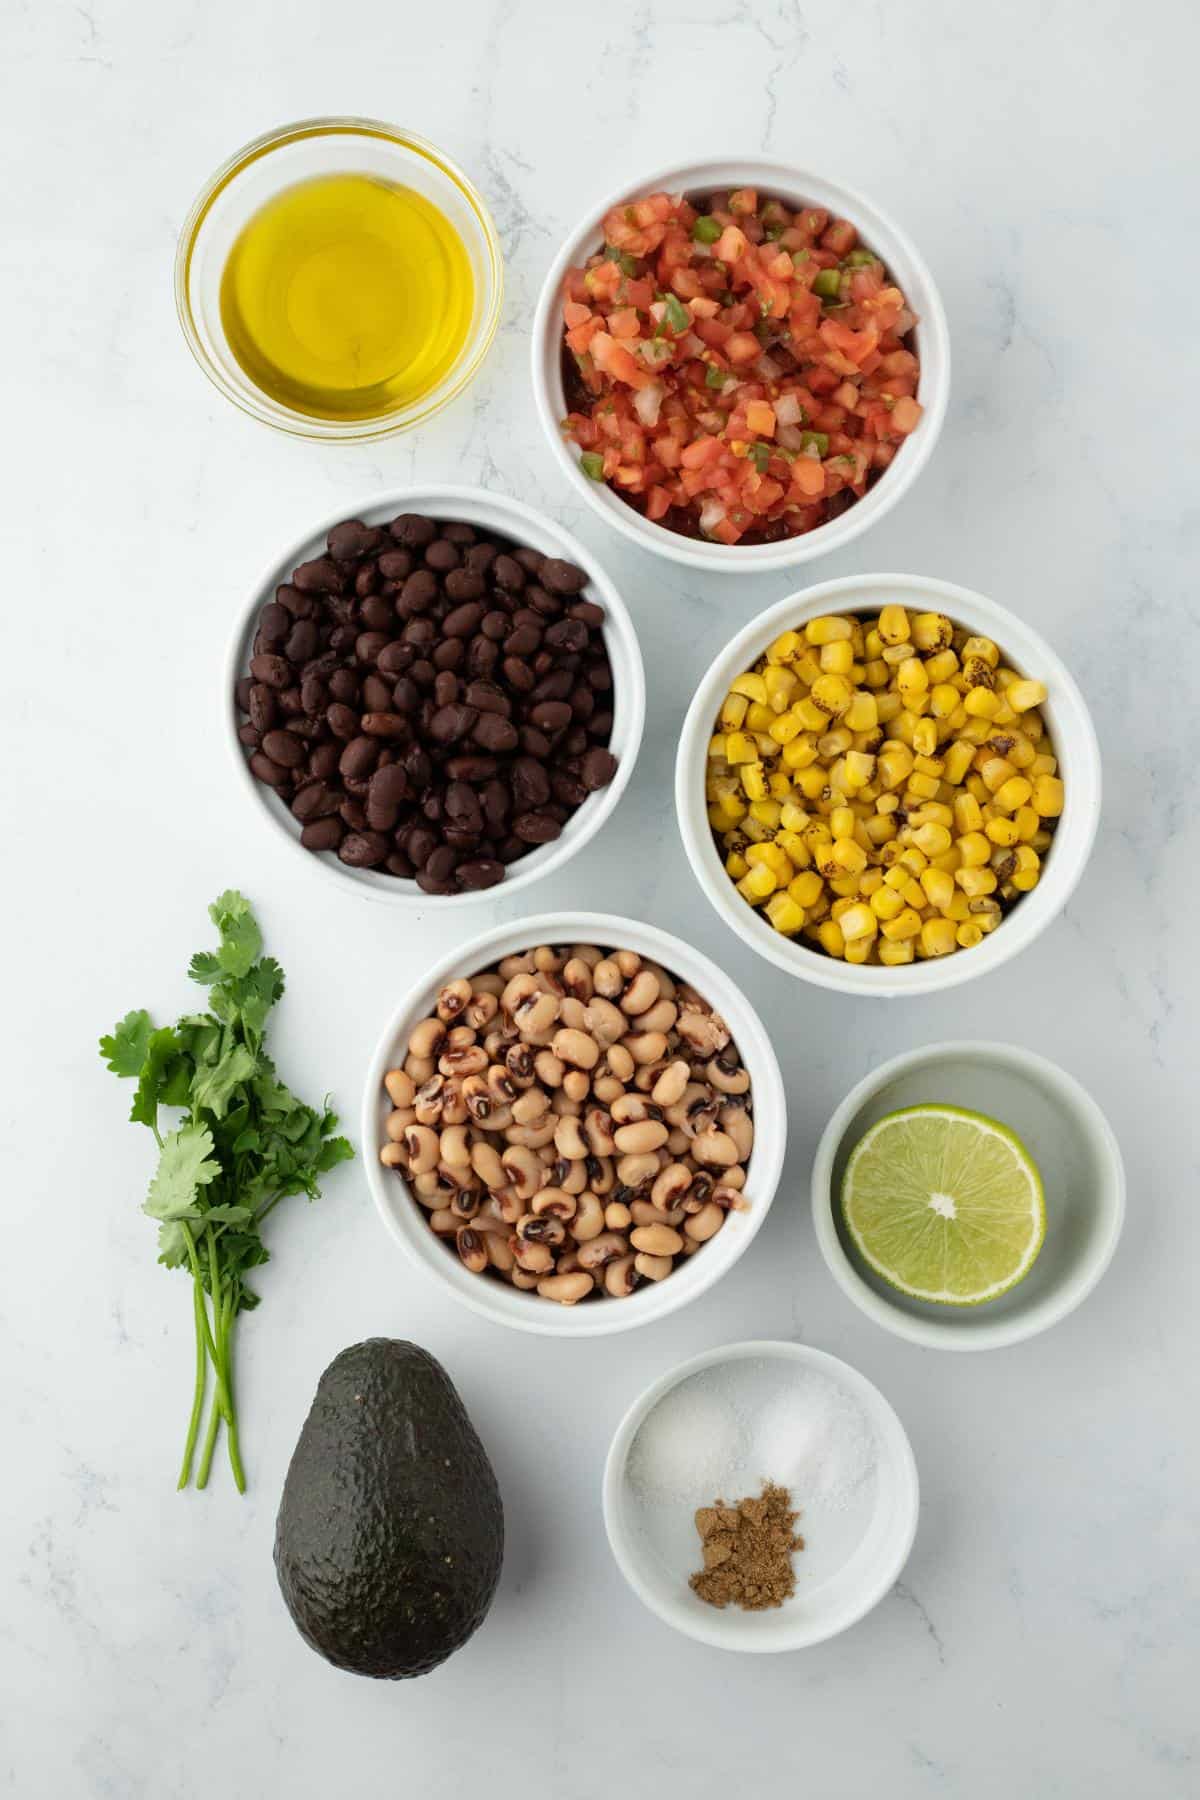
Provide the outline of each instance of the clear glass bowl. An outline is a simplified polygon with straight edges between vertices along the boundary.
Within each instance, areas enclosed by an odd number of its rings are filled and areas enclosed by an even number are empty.
[[[480,367],[499,323],[503,280],[501,251],[494,223],[479,193],[461,170],[439,150],[416,135],[376,121],[341,117],[308,120],[276,129],[242,148],[215,173],[197,198],[181,232],[175,268],[176,305],[187,342],[205,374],[229,400],[256,419],[293,435],[329,441],[365,440],[393,434],[428,420],[466,387]],[[460,355],[438,384],[414,403],[373,419],[325,420],[297,412],[265,395],[245,374],[229,346],[221,319],[220,284],[228,255],[246,223],[280,191],[314,176],[349,173],[372,175],[410,187],[439,208],[461,236],[475,279],[475,301],[470,327]]]

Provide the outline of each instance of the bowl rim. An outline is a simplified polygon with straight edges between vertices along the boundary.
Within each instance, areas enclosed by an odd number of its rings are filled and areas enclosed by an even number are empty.
[[[388,1017],[367,1065],[360,1119],[360,1136],[368,1185],[378,1214],[389,1236],[400,1246],[409,1261],[462,1304],[492,1323],[545,1336],[588,1339],[624,1332],[664,1318],[705,1293],[745,1254],[764,1222],[779,1188],[787,1142],[786,1091],[773,1045],[756,1009],[737,983],[698,949],[654,925],[617,914],[560,910],[494,925],[447,953],[409,987]],[[730,1023],[755,1093],[755,1145],[763,1185],[751,1208],[734,1216],[713,1242],[663,1282],[645,1284],[625,1301],[569,1309],[469,1273],[434,1239],[415,1200],[405,1194],[406,1207],[394,1207],[376,1155],[381,1142],[382,1081],[403,1031],[423,1016],[436,990],[459,974],[478,972],[519,946],[581,942],[637,949],[696,987]]]
[[[988,974],[1033,942],[1063,909],[1083,875],[1095,841],[1101,809],[1102,773],[1099,746],[1090,713],[1079,687],[1057,653],[1034,627],[981,593],[930,576],[864,573],[819,582],[776,602],[738,631],[718,652],[698,684],[680,731],[675,770],[675,813],[687,856],[698,882],[725,923],[756,952],[787,973],[829,989],[862,996],[894,998],[933,993]],[[716,855],[701,794],[693,794],[693,769],[699,767],[727,681],[755,660],[780,631],[829,611],[874,611],[882,592],[912,608],[918,599],[934,602],[957,623],[985,633],[1048,684],[1051,731],[1066,781],[1066,805],[1040,882],[982,943],[967,951],[894,968],[848,964],[781,937],[739,896]],[[1069,720],[1070,743],[1064,752],[1063,723]]]
[[[1118,1140],[1101,1106],[1077,1078],[1051,1059],[1017,1044],[987,1039],[955,1039],[935,1042],[898,1054],[871,1070],[851,1088],[832,1113],[816,1146],[811,1175],[811,1204],[817,1243],[827,1269],[843,1292],[868,1318],[902,1339],[926,1348],[966,1352],[1000,1349],[1034,1338],[1068,1318],[1094,1290],[1112,1263],[1122,1234],[1127,1206],[1127,1179]],[[865,1104],[898,1077],[952,1057],[986,1059],[1034,1078],[1057,1100],[1066,1095],[1110,1172],[1112,1196],[1106,1235],[1054,1303],[1045,1305],[1043,1317],[1031,1319],[1020,1314],[966,1331],[958,1330],[956,1309],[947,1309],[946,1319],[918,1317],[870,1285],[855,1268],[840,1239],[835,1220],[834,1163],[849,1126]]]
[[[798,1341],[761,1339],[714,1346],[665,1371],[633,1400],[616,1427],[606,1456],[601,1486],[603,1516],[610,1550],[625,1581],[645,1606],[666,1624],[694,1640],[727,1651],[754,1654],[782,1653],[816,1646],[850,1629],[878,1605],[898,1580],[911,1552],[920,1520],[920,1480],[915,1456],[904,1424],[883,1392],[853,1365],[831,1353]],[[710,1621],[680,1604],[674,1612],[666,1609],[640,1572],[629,1551],[628,1537],[621,1520],[620,1496],[628,1456],[638,1429],[664,1396],[690,1376],[726,1362],[770,1357],[785,1359],[832,1375],[867,1405],[888,1430],[897,1454],[897,1501],[908,1510],[899,1553],[863,1590],[856,1602],[834,1617],[828,1629],[813,1630],[802,1614],[795,1631],[781,1641],[731,1642],[721,1629],[721,1612]]]
[[[473,486],[434,483],[381,491],[351,499],[310,528],[264,568],[237,614],[221,667],[226,740],[242,790],[293,850],[340,888],[395,906],[441,911],[508,897],[556,870],[598,833],[616,808],[630,780],[640,749],[645,717],[645,677],[640,645],[631,613],[610,577],[595,556],[558,522],[520,501]],[[607,787],[592,793],[566,824],[559,838],[519,859],[520,873],[509,874],[493,888],[442,896],[426,895],[412,882],[347,868],[329,853],[307,851],[275,810],[251,773],[237,730],[239,718],[233,689],[246,670],[255,617],[273,591],[309,549],[342,520],[427,508],[443,518],[483,523],[483,512],[492,509],[511,523],[552,541],[563,555],[585,569],[605,609],[604,637],[613,673],[614,700],[629,711],[624,746],[619,752],[617,773]],[[575,821],[594,807],[588,819],[574,832]],[[614,733],[622,715],[614,705]]]
[[[177,317],[190,352],[206,377],[240,412],[289,436],[325,442],[368,442],[396,434],[428,421],[459,395],[479,371],[499,328],[504,293],[504,262],[498,231],[485,200],[467,174],[448,154],[419,134],[374,118],[354,115],[322,115],[289,122],[260,134],[227,157],[201,187],[187,212],[177,242],[173,281]],[[376,138],[413,153],[436,166],[457,189],[479,224],[486,250],[489,294],[475,351],[459,365],[452,365],[428,404],[381,419],[341,421],[312,418],[281,408],[278,415],[239,390],[208,355],[195,322],[190,296],[190,272],[193,258],[205,220],[220,197],[245,170],[278,149],[303,139],[338,136]]]
[[[675,161],[620,185],[589,210],[564,241],[549,268],[538,297],[531,334],[532,382],[536,409],[553,456],[577,494],[627,540],[690,567],[723,572],[755,573],[793,567],[841,549],[887,514],[917,479],[934,452],[945,420],[951,381],[950,335],[943,302],[927,263],[905,232],[875,201],[841,182],[770,156],[751,155]],[[921,337],[921,401],[925,413],[900,455],[863,498],[835,519],[802,536],[767,545],[727,546],[690,539],[645,519],[601,484],[589,480],[567,449],[557,425],[563,409],[555,404],[558,337],[557,304],[564,275],[597,232],[605,213],[634,193],[684,190],[731,178],[718,170],[743,171],[731,179],[752,180],[809,198],[818,205],[833,202],[848,219],[870,221],[862,232],[892,268],[897,262],[908,265],[908,285],[920,288],[925,298],[916,327]]]

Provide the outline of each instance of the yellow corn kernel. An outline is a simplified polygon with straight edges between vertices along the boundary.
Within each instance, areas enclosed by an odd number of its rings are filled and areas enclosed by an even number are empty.
[[[741,726],[745,718],[748,702],[745,696],[731,692],[726,697],[721,709],[719,724],[725,731],[735,730]]]
[[[1037,885],[1040,875],[1040,859],[1035,851],[1028,845],[1019,845],[1015,851],[1016,867],[1010,878],[1012,886],[1019,892],[1027,892]]]
[[[963,701],[964,708],[971,717],[990,722],[1000,708],[1000,702],[998,696],[985,686],[977,686],[970,689]]]
[[[831,811],[828,818],[829,830],[833,837],[853,837],[856,820],[853,810],[846,806],[835,806]]]
[[[911,641],[921,651],[937,651],[949,648],[953,638],[953,626],[948,618],[938,613],[929,612],[915,615],[911,627]]]
[[[760,824],[747,812],[746,817],[742,820],[739,829],[748,842],[758,842],[763,841],[769,837],[770,833],[768,828]]]
[[[920,801],[935,800],[941,787],[937,778],[915,770],[908,778],[908,793]]]
[[[927,823],[918,827],[912,836],[915,844],[928,858],[940,855],[949,850],[951,843],[951,833],[943,824]]]
[[[999,665],[999,651],[995,643],[986,637],[970,636],[964,642],[959,653],[964,664],[969,657],[982,659],[992,670]]]
[[[872,690],[880,690],[886,688],[890,679],[890,670],[880,655],[867,660],[864,667],[862,680],[865,686]]]
[[[930,958],[935,958],[952,952],[956,947],[956,927],[953,921],[945,917],[936,917],[923,922],[920,932],[920,944],[923,955]]]
[[[960,850],[963,837],[979,834],[983,826],[983,817],[981,807],[973,795],[964,792],[957,795],[953,804],[953,809],[955,825],[960,835]]]
[[[767,734],[776,715],[771,707],[764,702],[751,701],[748,706],[745,724],[746,731],[756,734]]]
[[[849,750],[843,760],[843,780],[846,787],[852,792],[859,792],[870,784],[875,772],[876,760],[874,756],[857,750]]]
[[[902,898],[908,907],[916,911],[919,915],[923,913],[927,906],[926,897],[918,879],[910,874],[904,886],[900,891]]]
[[[822,646],[819,657],[822,672],[846,677],[854,666],[854,658],[852,646],[848,639],[843,639]]]
[[[852,874],[839,874],[827,873],[826,880],[829,892],[847,905],[859,899],[859,877]]]
[[[853,695],[853,689],[841,674],[821,673],[813,684],[809,698],[813,706],[828,717],[838,718],[848,709]]]
[[[906,745],[889,740],[878,755],[876,767],[877,776],[885,789],[895,789],[901,787],[913,771],[913,755]]]
[[[864,937],[846,942],[845,955],[845,960],[848,964],[857,965],[865,964],[871,961],[874,948],[874,939]]]
[[[726,734],[724,750],[725,760],[732,765],[748,764],[757,760],[758,753],[756,744],[749,734],[737,730]]]
[[[915,939],[908,938],[899,940],[884,940],[877,945],[878,962],[886,966],[904,966],[913,962],[915,954]]]
[[[793,788],[801,793],[807,800],[816,801],[820,799],[826,789],[826,771],[815,762],[813,764],[796,770],[793,776]]]
[[[890,815],[876,813],[864,822],[863,830],[869,844],[875,847],[885,844],[896,836],[897,828],[895,821]]]
[[[920,873],[919,880],[927,902],[939,912],[943,912],[954,895],[954,883],[952,873],[932,865]]]
[[[802,639],[795,630],[788,630],[781,634],[766,650],[766,659],[769,664],[781,664],[792,658],[802,647]]]
[[[803,730],[803,724],[796,710],[787,710],[780,713],[770,726],[768,735],[777,745],[787,745],[800,735]]]
[[[782,853],[772,841],[763,841],[749,845],[745,853],[747,862],[753,867],[762,864],[775,868]]]
[[[793,661],[792,665],[800,680],[806,687],[810,687],[821,671],[819,658],[809,646],[805,645],[804,649]]]
[[[883,936],[891,942],[915,937],[920,933],[922,921],[919,912],[908,904],[893,918],[884,922],[881,928]]]
[[[965,790],[975,798],[981,807],[990,801],[991,794],[978,771],[972,771],[964,784]]]
[[[709,762],[727,762],[727,737],[719,734],[710,738],[707,749],[707,758]]]
[[[1016,771],[1006,758],[992,755],[985,755],[979,765],[979,772],[989,793],[994,795],[1011,778],[1024,779],[1016,776]]]
[[[826,953],[834,957],[843,958],[845,954],[845,941],[839,922],[832,918],[821,922],[817,929],[818,940]]]
[[[816,744],[809,733],[793,740],[785,745],[781,759],[785,768],[793,771],[807,768],[816,762],[818,755]]]
[[[764,911],[773,928],[783,936],[795,936],[802,929],[805,922],[805,911],[787,893],[777,892],[768,899]]]
[[[903,607],[896,605],[888,605],[882,609],[877,624],[877,631],[884,645],[899,645],[909,641],[910,627],[907,613]]]
[[[751,800],[759,800],[767,798],[767,785],[762,763],[758,761],[741,765],[741,782],[747,798]]]
[[[1035,779],[1032,790],[1032,804],[1041,818],[1051,818],[1061,816],[1065,802],[1065,794],[1063,781],[1050,774],[1039,774]]]
[[[930,694],[930,711],[934,719],[948,719],[955,711],[960,700],[956,688],[946,683],[938,683],[932,687]]]
[[[831,761],[841,756],[843,752],[849,749],[854,741],[852,735],[842,727],[835,727],[818,739],[818,751],[821,756]],[[828,771],[831,785],[835,785],[832,768]]]
[[[967,869],[984,866],[989,861],[992,849],[991,844],[981,830],[975,829],[960,835],[956,843],[962,860],[962,866]]]
[[[754,802],[749,807],[750,815],[755,821],[773,831],[777,830],[780,823],[781,806],[777,800],[768,799]]]
[[[979,923],[968,918],[958,925],[956,933],[956,940],[959,948],[969,948],[974,947],[981,942],[985,934]]]
[[[768,790],[772,798],[778,802],[791,796],[791,783],[787,775],[779,770],[773,770],[770,774],[768,780]]]
[[[1002,916],[1002,911],[998,902],[989,897],[971,899],[968,904],[968,916],[986,935],[999,926]]]
[[[788,892],[798,905],[808,909],[816,905],[822,894],[824,885],[821,877],[815,870],[807,869],[795,877],[788,885]]]
[[[971,903],[965,893],[956,888],[955,892],[950,902],[941,909],[944,915],[959,923],[968,917]]]
[[[834,642],[851,640],[853,628],[852,620],[846,616],[829,615],[818,617],[808,621],[805,626],[805,636],[809,644],[820,647]]]
[[[843,937],[848,943],[858,938],[873,937],[878,929],[878,920],[868,904],[864,903],[851,904],[841,915],[838,921]]]
[[[809,821],[809,815],[806,810],[799,806],[791,799],[783,803],[781,809],[781,825],[787,832],[800,832]]]
[[[965,864],[954,874],[954,880],[969,899],[988,895],[995,891],[998,884],[995,872],[990,867]]]
[[[1043,828],[1036,833],[1030,842],[1032,847],[1039,855],[1043,854],[1053,840],[1053,835],[1049,828]]]
[[[858,879],[858,891],[860,896],[865,899],[869,899],[883,886],[883,870],[877,866],[873,866],[866,869]]]
[[[974,746],[969,742],[958,740],[950,745],[944,756],[944,779],[953,786],[958,786],[968,773],[974,758]]]
[[[767,702],[776,714],[784,712],[790,704],[798,685],[798,678],[792,670],[784,667],[768,666],[764,673],[764,679],[767,695]]]
[[[828,724],[828,715],[814,702],[809,695],[802,700],[796,703],[795,709],[806,731],[817,732],[824,731]]]
[[[731,684],[729,692],[744,696],[750,701],[765,703],[767,696],[765,680],[763,676],[753,671],[747,671],[737,676]]]
[[[745,877],[737,883],[737,891],[752,904],[758,904],[767,898],[776,890],[778,883],[774,873],[765,863],[750,867]]]
[[[913,729],[912,746],[919,758],[933,758],[937,749],[938,739],[936,722],[931,718],[921,717],[916,722]]]
[[[779,849],[794,865],[798,858],[807,858],[807,847],[802,836],[796,830],[778,829],[775,835],[775,843]],[[802,861],[799,866],[807,866]]]
[[[886,922],[897,917],[905,910],[905,903],[902,897],[895,889],[887,884],[885,879],[870,895],[869,903],[878,920]]]
[[[837,868],[848,875],[858,876],[866,868],[868,860],[866,851],[851,837],[838,836],[834,841],[832,852],[832,859]]]
[[[1039,681],[1030,679],[1016,679],[1004,688],[1005,699],[1015,712],[1023,713],[1043,704],[1049,695],[1046,686]]]
[[[995,818],[988,820],[984,828],[985,834],[992,843],[1002,848],[1012,847],[1020,841],[1020,834],[1014,821],[1009,818]]]
[[[873,731],[878,723],[878,706],[874,695],[861,689],[854,692],[849,706],[843,716],[843,722],[848,729],[855,733]]]
[[[1033,791],[1032,785],[1024,776],[1018,775],[1008,778],[994,793],[992,803],[1006,813],[1013,813],[1029,801]]]

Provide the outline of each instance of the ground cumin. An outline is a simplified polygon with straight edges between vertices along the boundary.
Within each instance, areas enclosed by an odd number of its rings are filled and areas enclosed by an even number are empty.
[[[792,1508],[789,1490],[765,1481],[760,1498],[744,1498],[732,1507],[719,1499],[711,1506],[698,1509],[694,1518],[703,1548],[703,1569],[691,1575],[689,1585],[700,1599],[721,1609],[731,1603],[751,1611],[777,1607],[794,1593],[796,1582],[790,1554],[804,1548],[803,1538],[793,1530],[799,1513]]]

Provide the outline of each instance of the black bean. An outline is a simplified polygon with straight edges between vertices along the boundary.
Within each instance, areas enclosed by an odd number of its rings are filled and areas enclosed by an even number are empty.
[[[336,701],[346,704],[354,704],[359,696],[360,685],[358,676],[350,669],[339,668],[330,673],[329,686],[331,694]]]
[[[501,780],[491,779],[486,782],[481,791],[481,799],[484,816],[488,829],[495,833],[499,833],[504,829],[511,811],[511,802],[509,790]]]
[[[464,558],[464,568],[482,574],[489,570],[499,552],[498,545],[484,540],[473,545],[466,551]]]
[[[451,705],[459,698],[460,686],[457,678],[452,671],[439,671],[435,679],[433,697],[435,705],[439,707]]]
[[[238,729],[238,737],[240,742],[250,750],[258,750],[261,740],[261,734],[253,724],[245,721]]]
[[[476,540],[476,531],[469,523],[453,521],[443,523],[440,528],[442,537],[459,546],[466,546],[473,545]]]
[[[436,646],[433,659],[435,667],[439,670],[456,670],[464,663],[466,647],[465,641],[461,638],[447,638]]]
[[[565,618],[556,621],[547,628],[544,640],[546,647],[571,653],[578,653],[585,648],[589,640],[589,629],[584,623],[576,619]]]
[[[447,787],[444,801],[447,818],[456,828],[462,831],[478,834],[482,826],[482,813],[478,797],[472,787],[465,781],[452,781]]]
[[[286,608],[276,601],[272,601],[263,608],[260,615],[258,631],[265,646],[273,649],[278,647],[287,636],[293,625],[293,620]]]
[[[450,757],[443,766],[446,774],[451,781],[463,781],[477,784],[491,780],[497,775],[500,765],[496,756],[465,754]]]
[[[251,771],[259,781],[278,789],[286,788],[291,780],[290,772],[276,763],[269,757],[259,750],[250,755],[249,764]]]
[[[433,520],[417,514],[403,514],[392,521],[389,528],[390,534],[398,543],[412,549],[417,549],[429,544],[436,537],[438,528]]]
[[[503,640],[503,650],[508,657],[526,658],[538,650],[541,641],[541,633],[536,627],[522,623]]]
[[[386,858],[383,866],[387,869],[388,873],[400,879],[412,879],[414,875],[413,866],[407,857],[399,850],[393,849]]]
[[[543,562],[540,572],[540,584],[552,593],[564,595],[576,595],[583,589],[587,581],[587,574],[576,565],[565,560],[550,558]]]
[[[268,653],[261,653],[252,657],[249,665],[251,674],[255,681],[275,689],[283,689],[289,685],[292,674],[291,667],[282,656]]]
[[[361,597],[375,593],[381,586],[381,577],[377,565],[373,563],[364,563],[358,567],[354,580],[354,591],[357,596]]]
[[[520,814],[513,820],[512,831],[523,843],[538,845],[555,840],[561,833],[561,825],[547,808],[541,811]]]
[[[360,832],[366,830],[366,821],[365,808],[361,801],[348,795],[341,800],[338,810],[338,815],[351,832]]]
[[[592,602],[578,599],[568,610],[569,619],[580,621],[593,630],[601,628],[606,620],[603,608]]]
[[[418,569],[407,577],[396,603],[396,609],[403,617],[410,618],[430,610],[438,596],[438,586],[436,577],[430,569]]]
[[[401,675],[394,685],[392,696],[392,706],[394,710],[408,714],[416,710],[420,703],[420,694],[415,682],[407,675]]]
[[[371,774],[378,760],[379,745],[371,736],[359,735],[350,740],[342,751],[339,761],[339,769],[344,778],[363,779]]]
[[[299,768],[306,761],[304,745],[301,740],[291,732],[284,728],[265,732],[262,748],[272,761],[287,769]]]
[[[323,713],[328,702],[328,690],[325,683],[317,674],[307,674],[301,685],[301,702],[304,712],[309,716],[314,718]]]
[[[496,885],[504,878],[504,865],[496,859],[480,857],[459,864],[456,870],[458,885],[468,891],[478,891]]]
[[[318,852],[336,850],[343,839],[345,828],[340,819],[331,816],[314,820],[303,827],[300,836],[300,841],[303,847],[311,851]]]
[[[292,584],[303,593],[335,593],[341,590],[342,578],[333,561],[327,557],[321,557],[299,565],[293,573]]]
[[[563,729],[571,723],[572,715],[569,705],[562,701],[546,700],[535,705],[530,714],[530,720],[539,730],[549,733],[553,733]]]
[[[393,678],[402,674],[414,660],[415,654],[414,647],[397,638],[386,644],[376,659],[376,666],[381,675]]]
[[[321,781],[310,781],[296,791],[291,803],[292,814],[303,823],[330,815],[336,812],[339,802],[338,797]]]
[[[238,708],[244,712],[248,711],[250,694],[253,684],[249,676],[242,676],[235,685],[235,698]]]
[[[519,741],[518,730],[511,720],[497,713],[480,713],[472,729],[473,740],[483,749],[492,754],[505,753],[517,749]]]
[[[276,697],[276,691],[262,683],[254,683],[250,689],[247,711],[249,715],[250,722],[260,734],[270,730],[276,719],[279,709]]]
[[[385,550],[379,557],[377,566],[381,575],[390,582],[403,582],[413,573],[414,559],[409,549]]]
[[[533,689],[532,697],[535,702],[546,700],[565,700],[573,689],[573,678],[570,670],[556,669],[541,677]]]
[[[502,588],[519,591],[525,587],[527,579],[526,570],[514,556],[507,554],[500,554],[495,560],[492,566],[492,575],[497,584]]]
[[[358,830],[343,838],[338,850],[339,859],[351,867],[373,868],[383,861],[391,847],[387,839],[382,833]]]
[[[359,612],[362,623],[372,630],[381,631],[390,636],[389,628],[394,616],[392,603],[388,597],[382,594],[373,594],[363,600],[359,608]]]
[[[431,689],[434,683],[437,671],[432,663],[426,658],[420,658],[411,665],[409,672],[411,678],[418,687],[424,689]]]
[[[303,592],[291,583],[279,585],[276,590],[274,598],[296,618],[311,616],[315,610],[315,602],[311,594]]]
[[[524,812],[542,806],[550,798],[550,787],[549,778],[545,768],[541,762],[529,756],[523,756],[514,763],[511,776],[513,797],[519,810]]]
[[[355,627],[351,624],[338,625],[330,634],[329,643],[330,648],[340,656],[347,655],[353,651],[358,634]]]
[[[361,704],[364,710],[373,711],[389,710],[394,683],[378,673],[372,673],[365,678],[362,685]]]
[[[441,879],[431,876],[426,869],[419,869],[415,878],[417,886],[424,892],[433,895],[447,895],[456,891],[456,884],[452,877]]]
[[[444,537],[438,537],[428,545],[425,551],[425,562],[428,568],[435,570],[440,575],[458,567],[461,560],[460,553],[455,544]]]
[[[480,625],[484,615],[484,607],[477,601],[471,600],[457,606],[444,617],[441,628],[447,637],[456,638],[470,638]]]
[[[358,519],[350,519],[342,522],[332,528],[327,536],[327,545],[330,555],[338,561],[350,561],[372,554],[383,543],[383,532],[377,527],[368,526]]]
[[[561,804],[573,810],[581,806],[588,796],[588,790],[579,778],[565,771],[554,773],[551,781],[552,791],[556,800]]]
[[[402,848],[414,867],[423,867],[430,856],[438,846],[439,841],[437,833],[422,824],[410,829],[405,835]]]
[[[452,848],[440,843],[431,853],[425,862],[424,871],[431,880],[447,880],[453,872],[458,860],[457,856]]]
[[[438,707],[430,722],[430,734],[438,744],[450,744],[458,742],[472,730],[478,716],[474,708],[458,703]]]
[[[448,598],[456,602],[465,602],[479,600],[486,591],[486,584],[482,573],[474,569],[460,567],[449,572],[445,578],[444,589]]]
[[[516,657],[508,656],[502,661],[501,668],[505,679],[510,687],[522,694],[530,693],[535,684],[536,678],[533,670],[527,663]]]
[[[552,594],[540,586],[531,586],[525,591],[524,599],[529,608],[541,617],[556,617],[562,612],[563,602],[561,597]]]
[[[410,733],[410,725],[406,715],[389,711],[363,713],[361,721],[362,732],[371,738],[389,739],[393,740],[408,737]]]
[[[340,754],[340,745],[336,743],[322,743],[313,751],[309,761],[309,770],[311,775],[318,780],[329,781],[337,771]]]
[[[421,748],[415,745],[405,753],[403,763],[414,793],[421,794],[429,785],[433,777],[433,765],[429,755]]]
[[[357,735],[359,727],[359,713],[349,706],[336,701],[329,706],[326,717],[329,728],[337,739],[348,740]]]

